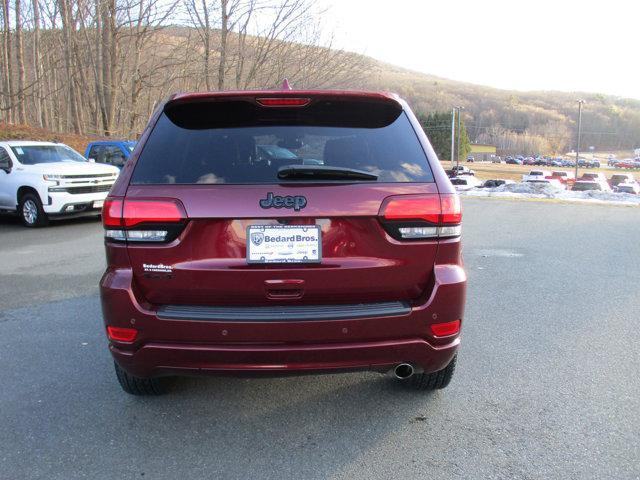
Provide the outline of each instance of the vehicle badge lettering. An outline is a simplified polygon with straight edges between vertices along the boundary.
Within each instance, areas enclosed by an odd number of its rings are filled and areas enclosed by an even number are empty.
[[[259,203],[262,209],[275,208],[279,209],[282,208],[292,208],[296,211],[299,211],[307,206],[307,201],[306,197],[300,195],[294,196],[280,196],[276,195],[272,192],[268,192],[266,198],[260,199]]]

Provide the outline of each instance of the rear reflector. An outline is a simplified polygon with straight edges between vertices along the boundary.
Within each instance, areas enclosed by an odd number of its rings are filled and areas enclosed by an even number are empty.
[[[282,98],[256,98],[256,102],[262,106],[269,107],[300,107],[308,105],[312,100],[309,98],[297,98],[286,97]]]
[[[460,329],[460,320],[455,320],[455,321],[433,324],[430,327],[433,335],[439,337],[449,336],[454,335],[458,333]]]
[[[125,342],[129,343],[134,341],[137,336],[137,330],[130,328],[126,328],[110,326],[107,326],[107,333],[110,340],[121,342]]]

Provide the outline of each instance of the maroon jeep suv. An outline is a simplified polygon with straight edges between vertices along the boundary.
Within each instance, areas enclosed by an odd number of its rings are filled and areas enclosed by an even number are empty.
[[[417,389],[446,388],[453,374],[465,301],[466,277],[461,258],[461,204],[422,129],[406,103],[393,94],[343,91],[247,91],[174,95],[157,109],[105,202],[103,212],[107,265],[100,287],[103,315],[117,377],[123,389],[130,394],[158,394],[164,387],[163,376],[200,374],[293,373],[368,370],[391,373]]]

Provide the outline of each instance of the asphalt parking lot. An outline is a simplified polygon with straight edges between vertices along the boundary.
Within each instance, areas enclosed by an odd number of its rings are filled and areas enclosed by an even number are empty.
[[[353,478],[622,479],[640,478],[640,210],[633,208],[464,198],[464,237],[469,289],[462,348],[456,374],[448,389],[430,394],[407,391],[390,378],[371,373],[258,379],[204,378],[179,380],[168,396],[140,399],[124,394],[116,382],[103,330],[96,286],[104,266],[101,225],[95,220],[67,221],[42,230],[24,230],[14,219],[0,219],[0,479],[150,478],[295,479]]]

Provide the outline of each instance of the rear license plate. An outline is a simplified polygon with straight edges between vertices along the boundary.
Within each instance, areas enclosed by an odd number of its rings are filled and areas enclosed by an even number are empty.
[[[98,200],[100,201],[94,201],[93,204],[93,208],[95,209],[102,208],[103,206],[104,201],[102,200]]]
[[[322,258],[321,251],[321,234],[319,226],[311,225],[270,225],[266,226],[252,225],[247,228],[247,251],[246,258],[248,263],[320,263]]]

